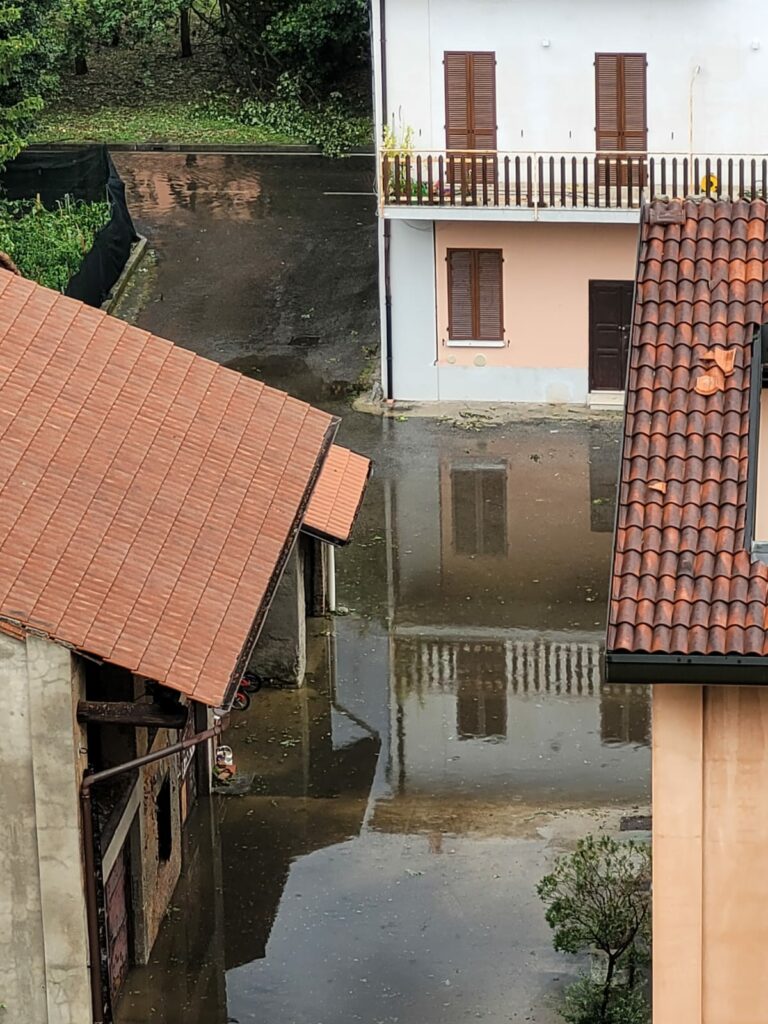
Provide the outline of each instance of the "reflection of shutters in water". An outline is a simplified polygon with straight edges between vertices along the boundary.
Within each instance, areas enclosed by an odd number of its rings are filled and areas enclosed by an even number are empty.
[[[648,688],[613,684],[603,684],[600,697],[600,709],[601,739],[603,743],[619,745],[630,743],[645,745],[650,744],[650,693]]]
[[[456,661],[457,703],[457,733],[460,738],[504,738],[507,734],[507,716],[506,649],[504,643],[476,643],[463,645],[457,650]]]
[[[105,895],[107,914],[107,931],[109,966],[109,980],[113,1004],[124,983],[129,967],[129,888],[128,850],[126,844],[118,855],[105,886]]]
[[[462,554],[507,554],[507,469],[506,465],[484,468],[452,468],[451,474],[452,526],[454,552]]]

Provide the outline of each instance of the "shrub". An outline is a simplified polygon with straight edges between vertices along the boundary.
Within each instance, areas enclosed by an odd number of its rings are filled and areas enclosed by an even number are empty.
[[[52,210],[46,209],[39,200],[0,201],[0,249],[10,255],[23,275],[55,290],[63,291],[80,266],[85,255],[92,246],[97,232],[109,221],[110,209],[108,202],[87,203],[66,197]]]
[[[584,977],[568,988],[564,1004],[560,1012],[567,1024],[595,1024],[599,1022],[606,1024],[650,1024],[650,1008],[646,999],[638,988],[632,989],[625,985],[614,985],[610,990],[608,1001],[603,1011],[604,986],[589,979]]]
[[[547,908],[546,919],[554,933],[553,942],[556,949],[573,955],[586,951],[600,954],[605,965],[602,980],[582,979],[568,993],[563,1015],[571,1024],[635,1024],[636,1019],[643,1021],[648,1017],[635,1017],[646,1003],[635,990],[639,971],[648,962],[650,942],[650,850],[646,844],[618,841],[608,836],[588,837],[580,841],[572,854],[559,858],[552,872],[541,880],[536,890]]]
[[[372,141],[372,125],[369,118],[356,115],[350,112],[343,103],[340,94],[334,92],[327,101],[306,106],[294,95],[284,95],[272,100],[261,100],[248,97],[242,100],[238,109],[238,116],[243,123],[264,129],[270,132],[299,139],[304,143],[316,145],[328,156],[338,156],[353,149],[370,145]]]

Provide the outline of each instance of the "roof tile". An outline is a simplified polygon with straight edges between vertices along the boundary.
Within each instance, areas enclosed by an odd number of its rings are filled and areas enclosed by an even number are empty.
[[[634,653],[768,656],[768,635],[764,628],[768,606],[768,568],[745,550],[749,419],[749,388],[754,328],[768,319],[768,294],[764,244],[768,230],[767,204],[759,200],[737,202],[685,201],[683,225],[662,225],[652,211],[643,223],[630,365],[607,644],[610,653]],[[734,364],[720,388],[708,396],[695,393],[695,381],[711,368],[715,345],[721,347]],[[651,490],[643,482],[664,481],[667,490]]]
[[[0,618],[16,629],[31,626],[46,631],[53,639],[149,675],[209,704],[222,702],[272,578],[295,535],[336,422],[329,415],[155,337],[9,273],[0,271]]]

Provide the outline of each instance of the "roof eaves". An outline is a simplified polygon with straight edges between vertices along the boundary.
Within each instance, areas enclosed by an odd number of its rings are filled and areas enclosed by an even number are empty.
[[[254,619],[247,638],[228,683],[221,706],[226,709],[230,708],[259,636],[276,591],[285,569],[298,534],[301,529],[306,510],[324,462],[332,445],[340,424],[340,419],[334,416],[326,429],[322,445],[298,508],[264,597]]]
[[[661,684],[738,685],[765,685],[768,681],[768,657],[737,655],[678,655],[662,653],[648,654],[606,651],[604,658],[604,682],[614,684]]]

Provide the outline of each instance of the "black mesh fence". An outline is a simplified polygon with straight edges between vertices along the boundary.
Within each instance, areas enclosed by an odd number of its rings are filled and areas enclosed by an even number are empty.
[[[66,196],[89,202],[109,200],[111,208],[111,219],[98,233],[91,248],[65,290],[66,294],[93,306],[100,306],[118,279],[129,257],[132,244],[137,238],[127,205],[124,184],[114,166],[106,146],[94,145],[68,150],[28,149],[7,165],[0,178],[0,188],[5,197],[12,200],[29,199],[39,196],[42,204],[51,209]]]

